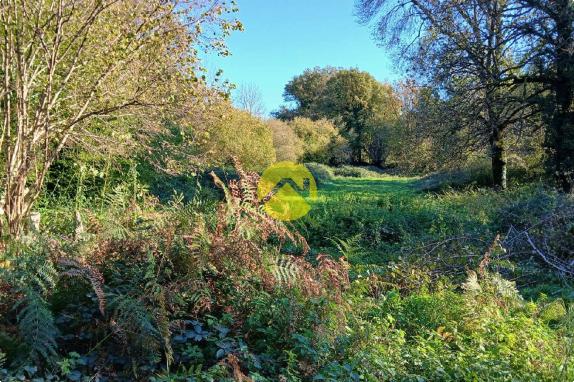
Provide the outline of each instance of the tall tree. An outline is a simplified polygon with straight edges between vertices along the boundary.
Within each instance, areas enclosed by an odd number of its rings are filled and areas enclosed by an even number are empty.
[[[530,101],[533,94],[524,92],[525,85],[514,81],[513,76],[530,63],[530,58],[517,54],[517,28],[529,14],[518,13],[513,1],[501,0],[471,0],[462,2],[457,0],[358,0],[356,5],[361,22],[368,23],[376,18],[376,37],[393,48],[400,47],[402,55],[414,69],[423,74],[434,84],[440,87],[444,96],[458,100],[451,103],[458,118],[462,115],[474,132],[477,140],[481,140],[490,147],[494,185],[503,189],[507,187],[507,166],[505,133],[508,128],[522,119],[536,112]]]
[[[41,191],[49,168],[75,132],[86,127],[92,118],[106,118],[122,110],[137,107],[167,106],[174,98],[170,91],[172,84],[189,83],[187,97],[193,96],[194,85],[200,80],[195,74],[199,68],[197,47],[212,47],[226,54],[222,38],[231,31],[242,27],[239,23],[224,17],[231,9],[225,2],[198,0],[48,0],[0,0],[0,69],[3,81],[0,87],[0,115],[2,122],[0,141],[0,158],[4,165],[0,177],[3,193],[4,217],[0,219],[0,235],[8,234],[17,237],[21,232],[24,220]]]
[[[354,69],[335,69],[329,67],[307,70],[301,75],[297,76],[286,85],[284,94],[285,100],[295,103],[295,108],[289,109],[285,107],[274,115],[280,119],[290,120],[300,117],[308,118],[315,121],[325,118],[335,121],[343,134],[349,141],[353,152],[352,159],[354,163],[363,163],[365,159],[362,155],[366,149],[367,138],[377,138],[377,142],[372,141],[373,145],[371,152],[378,154],[374,162],[381,163],[383,155],[381,139],[383,135],[376,131],[384,124],[398,116],[400,109],[399,100],[395,97],[392,86],[380,83],[371,74]],[[381,151],[374,147],[378,144]]]
[[[241,85],[238,89],[235,98],[235,102],[239,108],[249,113],[254,116],[261,117],[265,114],[265,107],[262,94],[260,89],[255,84],[251,83]]]
[[[294,104],[294,108],[284,107],[274,113],[275,117],[282,120],[291,120],[297,117],[303,117],[315,120],[323,118],[324,114],[321,110],[321,104],[327,82],[339,71],[333,67],[318,68],[304,70],[304,73],[293,78],[285,87],[283,96],[286,101]]]
[[[547,132],[546,145],[549,153],[550,167],[563,191],[570,193],[574,191],[574,2],[570,0],[521,0],[520,5],[525,9],[534,11],[534,17],[523,25],[522,31],[529,40],[528,46],[535,52],[537,59],[535,65],[534,72],[527,76],[532,82],[545,85],[550,91],[550,105],[544,109],[549,125]]]
[[[364,162],[363,152],[366,148],[366,140],[369,127],[382,124],[386,120],[391,120],[399,114],[400,106],[391,86],[379,83],[371,74],[354,69],[341,70],[331,77],[327,83],[324,91],[322,109],[325,116],[339,121],[343,131],[347,133],[353,150],[353,161],[360,164]],[[372,150],[378,154],[378,150]],[[379,158],[375,160],[380,163]]]

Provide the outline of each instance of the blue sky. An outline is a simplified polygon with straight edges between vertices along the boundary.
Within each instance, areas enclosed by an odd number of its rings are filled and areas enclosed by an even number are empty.
[[[212,72],[219,68],[223,69],[224,73],[223,77],[238,85],[245,84],[255,84],[262,92],[267,113],[277,109],[283,102],[282,96],[284,86],[291,78],[309,68],[318,66],[353,67],[370,72],[380,81],[394,82],[400,78],[390,53],[376,44],[368,27],[358,24],[354,15],[354,0],[238,0],[240,11],[238,16],[245,26],[245,32],[237,32],[228,39],[228,45],[232,53],[231,57],[217,57],[213,55],[206,58],[206,67]]]

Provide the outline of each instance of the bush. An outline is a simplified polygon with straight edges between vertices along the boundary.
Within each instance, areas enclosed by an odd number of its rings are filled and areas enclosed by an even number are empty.
[[[379,168],[374,166],[366,166],[362,167],[345,165],[344,166],[338,167],[333,168],[333,175],[340,177],[363,178],[380,178],[388,175]]]
[[[324,184],[333,180],[334,175],[332,169],[328,166],[323,164],[317,163],[306,163],[305,165],[309,170],[313,176],[317,184],[320,185]]]
[[[426,176],[419,182],[419,188],[424,191],[436,192],[440,192],[451,189],[461,190],[466,188],[477,187],[491,187],[493,183],[491,165],[488,159],[476,158],[464,166],[456,169],[440,171]],[[528,183],[541,180],[541,172],[526,170],[521,167],[514,167],[517,159],[515,156],[514,161],[510,161],[508,169],[508,177],[510,185],[516,185]]]
[[[462,287],[464,294],[456,293],[453,286],[444,286],[433,291],[422,291],[415,293],[391,289],[381,293],[380,288],[385,289],[386,279],[373,277],[355,282],[354,291],[360,294],[355,301],[362,301],[356,308],[357,325],[364,327],[362,331],[354,332],[349,348],[345,352],[346,362],[363,380],[438,380],[445,381],[490,380],[494,381],[525,380],[547,381],[572,379],[572,354],[567,349],[571,340],[564,338],[548,324],[538,317],[538,309],[543,305],[524,301],[511,283],[503,279],[499,275],[486,273],[481,276],[471,273]],[[563,318],[561,324],[566,329],[568,320]],[[378,294],[371,294],[378,289]]]
[[[276,153],[277,161],[286,161],[297,162],[302,156],[304,152],[304,143],[295,132],[292,126],[288,123],[277,120],[270,120],[268,123],[273,133],[273,143]]]
[[[229,108],[223,116],[213,124],[208,126],[204,132],[206,136],[201,147],[207,155],[207,164],[216,165],[231,163],[231,158],[236,157],[246,169],[262,171],[276,160],[272,130],[266,123],[246,112]]]
[[[347,166],[342,166],[344,167],[340,167],[334,168],[333,173],[335,176],[344,177],[353,177],[358,178],[362,177],[362,172],[359,168],[355,167]]]
[[[488,187],[492,185],[492,177],[489,165],[485,160],[481,162],[475,162],[474,164],[461,169],[434,173],[423,178],[419,183],[419,188],[424,191],[437,192],[444,191],[450,189],[462,189],[466,187],[476,186],[477,187]]]
[[[303,148],[304,152],[301,160],[308,162],[316,162],[325,164],[334,163],[343,163],[348,161],[346,143],[346,142],[339,134],[338,130],[333,123],[325,119],[316,121],[306,118],[296,117],[290,124],[296,134],[303,143]]]
[[[334,124],[325,119],[314,121],[307,118],[298,117],[293,120],[288,122],[284,122],[279,120],[270,120],[268,123],[273,132],[273,139],[275,150],[277,154],[277,160],[282,161],[290,161],[294,162],[298,161],[313,162],[325,164],[338,165],[350,162],[351,153],[347,140],[340,135]]]

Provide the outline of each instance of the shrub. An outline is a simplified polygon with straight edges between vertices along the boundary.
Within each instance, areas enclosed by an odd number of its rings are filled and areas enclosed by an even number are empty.
[[[202,150],[207,154],[207,163],[213,165],[219,165],[231,162],[231,158],[235,157],[241,161],[246,169],[261,171],[277,160],[273,143],[273,136],[271,128],[264,122],[246,112],[228,108],[222,117],[206,127],[204,140],[201,146]]]
[[[315,162],[327,164],[332,163],[344,163],[348,161],[348,157],[346,141],[339,134],[338,130],[333,123],[325,119],[314,121],[307,118],[298,117],[289,123],[303,144],[303,148],[304,152],[301,160],[308,162]]]
[[[333,170],[333,174],[336,176],[343,177],[352,177],[359,178],[363,176],[362,172],[359,168],[355,167],[348,166],[344,166],[342,167],[338,167]]]
[[[479,187],[487,187],[492,185],[492,177],[489,163],[485,160],[481,161],[477,161],[465,167],[454,170],[438,172],[427,176],[420,181],[419,186],[420,189],[426,191],[438,191],[438,192],[450,189],[461,189],[474,186]]]
[[[315,180],[318,185],[322,185],[333,180],[333,175],[334,177],[333,170],[328,166],[323,164],[317,163],[306,163],[305,165],[309,170],[313,176]]]
[[[536,310],[523,300],[511,283],[503,279],[499,275],[486,273],[479,277],[471,276],[463,286],[465,293],[459,294],[450,287],[412,294],[402,290],[389,290],[376,297],[370,296],[374,280],[370,278],[366,284],[357,283],[355,291],[361,291],[360,304],[356,306],[357,325],[364,327],[363,331],[354,332],[345,355],[346,363],[351,370],[365,380],[439,380],[443,381],[470,380],[491,380],[496,381],[519,380],[570,380],[571,376],[572,355],[566,350],[570,340],[562,337],[558,332],[538,318]]]
[[[388,173],[378,167],[374,166],[357,166],[343,165],[338,167],[333,167],[332,170],[333,174],[338,177],[357,178],[380,178],[387,177],[390,175]]]
[[[291,124],[277,120],[270,120],[268,123],[273,133],[273,144],[275,148],[277,160],[280,161],[286,161],[297,162],[303,155],[305,148],[305,144],[295,132]]]

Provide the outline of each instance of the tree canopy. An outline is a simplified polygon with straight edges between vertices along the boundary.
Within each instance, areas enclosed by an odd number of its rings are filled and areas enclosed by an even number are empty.
[[[394,93],[393,88],[389,85],[379,83],[371,74],[354,69],[315,68],[307,71],[296,77],[285,86],[285,101],[294,101],[297,106],[293,109],[285,108],[275,114],[279,118],[288,120],[298,116],[304,116],[316,120],[322,118],[330,119],[339,127],[342,133],[351,143],[353,151],[353,161],[361,164],[364,160],[363,152],[367,149],[367,130],[374,132],[375,127],[379,128],[396,120],[400,111],[400,104]],[[375,162],[381,164],[380,154]],[[371,134],[372,138],[378,134]]]

